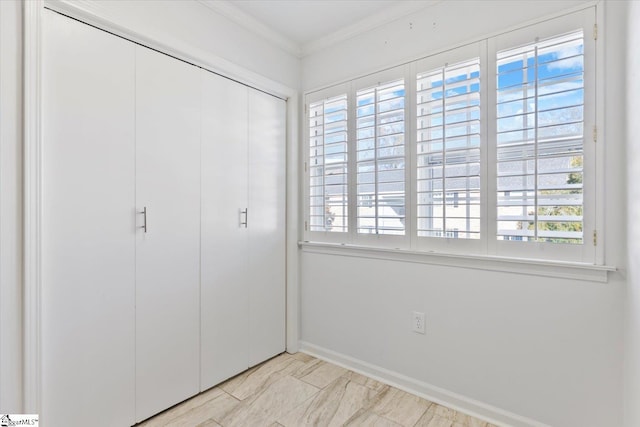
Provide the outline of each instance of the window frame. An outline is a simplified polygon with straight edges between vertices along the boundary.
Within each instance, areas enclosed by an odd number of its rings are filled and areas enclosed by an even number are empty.
[[[350,140],[351,144],[350,167],[353,172],[350,176],[351,183],[350,190],[350,208],[354,214],[349,215],[353,222],[353,228],[350,227],[353,243],[366,246],[400,248],[410,246],[412,229],[411,230],[412,216],[408,208],[412,191],[409,180],[410,175],[410,160],[408,146],[410,139],[409,113],[407,109],[408,101],[408,79],[411,69],[409,65],[402,65],[356,79],[352,81],[350,96],[354,120],[356,124],[357,93],[362,90],[375,87],[398,80],[403,80],[405,93],[404,102],[405,106],[404,113],[404,141],[405,153],[404,184],[405,192],[404,196],[405,204],[405,230],[403,235],[357,233],[357,226],[357,126],[352,126],[350,130],[353,136]]]
[[[604,207],[596,203],[602,199],[601,187],[597,185],[596,172],[603,172],[602,141],[597,146],[591,136],[601,118],[603,107],[595,96],[601,93],[602,78],[597,78],[596,72],[602,69],[601,59],[596,56],[596,41],[592,32],[597,18],[595,5],[583,9],[518,27],[457,47],[426,56],[410,62],[317,91],[305,93],[305,107],[322,98],[330,98],[346,91],[348,107],[348,183],[349,217],[348,232],[312,232],[305,229],[303,239],[308,242],[336,243],[353,247],[376,248],[462,256],[529,260],[533,262],[576,263],[591,265],[604,265],[604,249],[602,243],[595,245],[595,231],[600,230],[598,239],[602,240],[602,222]],[[522,241],[499,241],[497,237],[497,171],[496,78],[497,52],[532,43],[537,37],[541,40],[560,36],[581,29],[584,34],[583,207],[583,244],[574,244]],[[417,236],[417,75],[446,65],[476,58],[480,58],[480,121],[481,125],[480,170],[481,214],[479,239]],[[405,236],[357,234],[356,92],[361,89],[405,77]],[[304,188],[304,221],[308,220],[309,173],[305,173]],[[304,162],[309,161],[308,118],[305,108]]]
[[[491,165],[488,178],[489,188],[487,194],[490,208],[487,216],[490,236],[488,250],[489,254],[505,257],[560,260],[574,262],[596,263],[596,249],[592,240],[596,227],[596,217],[598,213],[596,179],[596,147],[591,134],[597,123],[596,74],[596,40],[590,35],[596,21],[595,8],[589,8],[502,34],[488,39],[488,56],[491,66],[488,71],[494,76],[488,80],[488,104],[492,106],[488,116],[489,134],[494,138],[488,154]],[[536,41],[560,36],[583,29],[584,57],[583,165],[583,244],[575,244],[497,240],[497,145],[495,139],[497,132],[496,59],[498,52],[530,44]]]
[[[350,87],[350,83],[342,83],[322,90],[307,94],[305,98],[304,125],[304,135],[303,142],[306,149],[302,150],[304,157],[304,169],[305,175],[303,197],[304,205],[305,240],[320,241],[334,243],[346,243],[350,241],[349,237],[351,230],[351,208],[350,204],[352,199],[350,185],[347,186],[348,190],[347,196],[348,204],[348,218],[347,231],[311,231],[309,222],[310,214],[310,175],[311,165],[309,164],[310,154],[310,127],[309,109],[311,104],[347,94],[347,144],[348,148],[347,153],[347,179],[350,180],[352,173],[350,165],[352,154],[350,151],[351,143],[351,128],[349,120],[352,113],[349,93]]]
[[[414,218],[412,236],[414,240],[413,247],[418,250],[428,251],[432,250],[447,253],[461,253],[478,254],[485,253],[487,245],[486,221],[487,203],[486,195],[487,189],[487,144],[488,140],[487,129],[487,103],[484,99],[487,85],[487,78],[483,72],[486,68],[487,56],[487,47],[486,40],[477,42],[430,56],[417,61],[413,65],[412,77],[414,85],[411,104],[414,128],[411,141],[412,152],[411,167],[413,187],[411,208]],[[480,194],[480,239],[462,239],[443,237],[417,236],[418,227],[417,178],[418,159],[417,146],[417,87],[416,89],[418,75],[435,69],[470,60],[479,58],[480,70]]]

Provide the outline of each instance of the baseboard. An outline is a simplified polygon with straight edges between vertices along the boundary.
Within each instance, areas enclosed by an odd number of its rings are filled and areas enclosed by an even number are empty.
[[[364,375],[384,383],[434,402],[502,427],[549,427],[549,425],[498,408],[458,394],[403,375],[398,373],[304,341],[299,341],[299,351]]]

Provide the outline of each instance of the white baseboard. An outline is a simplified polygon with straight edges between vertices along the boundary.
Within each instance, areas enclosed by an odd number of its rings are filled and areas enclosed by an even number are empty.
[[[439,404],[475,417],[499,426],[508,427],[549,427],[549,425],[498,408],[444,389],[429,384],[360,360],[304,341],[299,341],[299,351],[364,375],[389,385]]]

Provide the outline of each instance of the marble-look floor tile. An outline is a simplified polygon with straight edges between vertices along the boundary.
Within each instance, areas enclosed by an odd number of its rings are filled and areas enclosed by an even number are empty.
[[[233,391],[241,384],[254,372],[268,364],[268,365],[272,366],[277,364],[282,363],[286,360],[291,359],[291,355],[284,353],[272,358],[239,374],[229,379],[218,385],[218,387],[229,393],[229,391]]]
[[[278,421],[285,427],[312,426],[326,426],[333,427],[341,426],[368,403],[379,393],[373,390],[350,381],[342,376],[323,389],[316,395],[297,407]]]
[[[456,422],[457,423],[465,427],[488,427],[488,423],[477,418],[464,414],[460,412],[455,411],[454,420],[454,426]]]
[[[491,424],[443,406],[435,404],[372,379],[302,353],[280,355],[231,379],[219,386],[211,389],[160,414],[136,427],[274,427],[335,426],[428,427],[497,427]]]
[[[300,352],[296,352],[298,353],[290,354],[291,358],[292,357],[303,362],[304,364],[317,359],[307,354]]]
[[[417,427],[452,427],[454,426],[456,411],[437,404],[432,404],[429,408],[418,421],[415,425]],[[456,427],[460,426],[459,422]]]
[[[263,365],[258,365],[247,370],[225,381],[218,385],[218,387],[225,392],[231,394],[245,382],[249,376],[250,376],[259,369]],[[277,359],[273,359],[264,363],[272,362]]]
[[[314,371],[320,365],[324,363],[324,361],[314,358],[304,363],[296,372],[291,375],[299,379]]]
[[[195,408],[175,419],[171,423],[171,427],[191,427],[209,421],[209,420],[218,422],[231,412],[241,402],[228,394],[223,392],[221,395],[211,400],[206,405],[201,405]]]
[[[308,399],[319,392],[318,388],[290,376],[284,376],[271,384],[250,398],[243,401],[237,406],[226,416],[218,422],[225,427],[265,426],[269,426],[278,420]]]
[[[430,407],[433,403],[426,400],[395,388],[389,388],[386,392],[382,392],[376,402],[370,407],[370,411],[404,426],[410,427],[414,425]]]
[[[453,427],[453,421],[443,417],[433,414],[429,414],[425,413],[418,421],[415,425],[415,427]]]
[[[259,393],[271,384],[283,377],[297,371],[303,367],[304,363],[285,354],[268,361],[263,364],[220,385],[221,389],[239,400],[243,400],[257,393]]]
[[[335,380],[345,374],[347,370],[341,367],[322,361],[318,363],[311,362],[306,364],[304,368],[296,374],[296,377],[310,384],[319,388],[323,388],[327,386]]]
[[[139,427],[158,427],[170,425],[173,420],[190,411],[195,408],[200,406],[225,393],[220,388],[215,387],[197,395],[190,399],[167,410],[140,424]]]
[[[348,371],[342,376],[351,381],[369,388],[374,390],[380,392],[390,387],[385,384],[373,379],[352,371]]]
[[[450,408],[437,404],[433,404],[428,410],[428,412],[440,417],[448,419],[455,422],[456,411]]]
[[[369,411],[361,410],[348,420],[344,425],[351,427],[404,427],[397,423]]]
[[[421,418],[416,425],[420,427],[426,426],[430,427],[443,425],[455,427],[489,427],[489,423],[438,404],[433,404]]]

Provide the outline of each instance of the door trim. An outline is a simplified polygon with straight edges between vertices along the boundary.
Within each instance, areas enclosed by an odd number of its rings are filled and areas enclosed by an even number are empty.
[[[23,400],[25,413],[39,413],[41,385],[41,339],[40,334],[41,318],[40,302],[41,294],[41,118],[41,51],[42,47],[41,30],[42,13],[44,5],[43,0],[23,1],[24,13],[24,80],[23,84],[24,110],[24,271],[24,345]]]

